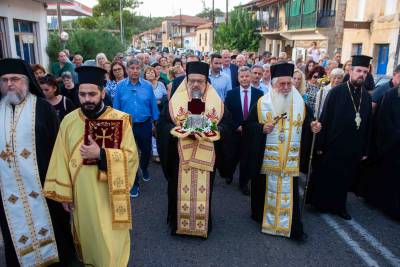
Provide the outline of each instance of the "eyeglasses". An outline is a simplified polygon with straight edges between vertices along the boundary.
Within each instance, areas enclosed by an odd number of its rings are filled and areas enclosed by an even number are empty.
[[[200,84],[204,84],[206,81],[205,80],[201,80],[189,79],[188,82],[188,84],[192,85],[196,83]]]
[[[1,77],[0,82],[6,84],[9,82],[12,82],[10,83],[15,84],[22,80],[22,77],[12,77],[10,78],[2,78]]]
[[[113,69],[113,71],[122,71],[124,69],[120,68],[117,68]]]

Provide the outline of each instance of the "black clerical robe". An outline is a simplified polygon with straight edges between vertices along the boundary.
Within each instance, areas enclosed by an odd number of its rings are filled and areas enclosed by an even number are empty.
[[[394,218],[400,219],[400,174],[398,169],[400,165],[400,157],[399,153],[400,149],[400,92],[398,88],[391,88],[384,96],[376,112],[376,138],[377,158],[375,166],[375,170],[365,177],[363,189],[363,197],[370,203],[376,206]]]
[[[266,188],[266,174],[261,174],[261,170],[264,157],[264,153],[268,136],[263,133],[263,124],[259,124],[257,105],[253,105],[247,120],[243,124],[243,139],[244,144],[243,159],[244,171],[248,174],[251,180],[251,218],[262,225],[263,220]],[[300,171],[307,174],[310,153],[312,134],[310,125],[313,119],[313,113],[309,107],[305,104],[305,115],[302,126],[301,138],[300,161]],[[299,240],[303,237],[303,227],[300,214],[300,204],[302,200],[299,194],[300,177],[292,177],[293,181],[292,224],[290,234],[290,239]]]
[[[363,157],[368,155],[370,135],[372,124],[372,106],[370,96],[364,87],[356,89],[350,83],[343,83],[332,89],[326,98],[320,120],[322,127],[321,132],[317,135],[315,160],[313,162],[313,171],[311,176],[307,199],[310,204],[322,211],[328,211],[334,213],[340,213],[346,211],[346,205],[347,193],[353,183],[353,178]],[[360,105],[361,124],[358,130],[355,120],[356,115],[355,106],[357,110]],[[350,94],[352,94],[354,101],[354,105],[353,102]]]
[[[178,144],[178,138],[171,135],[170,131],[176,126],[171,119],[168,105],[165,105],[163,110],[160,115],[157,126],[157,146],[164,175],[168,182],[168,212],[167,221],[170,226],[172,235],[176,235],[177,225],[177,204],[179,163]],[[212,229],[211,205],[212,201],[213,184],[215,177],[215,170],[218,169],[222,174],[227,172],[227,166],[224,162],[224,158],[230,153],[229,142],[231,134],[233,131],[233,123],[229,112],[225,107],[223,117],[217,126],[222,138],[218,141],[214,142],[214,144],[216,159],[214,167],[214,171],[210,173],[210,181],[209,216],[208,233],[210,233]]]
[[[37,165],[42,187],[44,182],[53,147],[57,134],[59,126],[59,121],[53,108],[43,97],[37,97],[35,120],[35,128]],[[60,263],[60,267],[69,262],[74,258],[74,249],[72,240],[72,236],[70,233],[69,218],[69,214],[63,209],[62,205],[52,200],[46,199],[50,214],[55,234]],[[17,256],[15,252],[2,201],[0,199],[0,224],[4,241],[5,251],[7,264],[10,266],[19,266]]]

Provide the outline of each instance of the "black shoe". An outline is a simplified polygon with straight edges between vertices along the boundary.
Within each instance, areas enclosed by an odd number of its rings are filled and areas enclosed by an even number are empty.
[[[232,183],[233,179],[233,177],[226,177],[225,179],[227,185],[228,183],[228,185]]]
[[[243,185],[245,186],[240,186],[240,189],[243,194],[247,196],[251,195],[250,194],[250,191],[248,185]]]
[[[351,215],[346,212],[348,211],[342,211],[344,212],[339,212],[338,215],[339,216],[344,219],[346,220],[350,220],[353,218],[350,216]]]

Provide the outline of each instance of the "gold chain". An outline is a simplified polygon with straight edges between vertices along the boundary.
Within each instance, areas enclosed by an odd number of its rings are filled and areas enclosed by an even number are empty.
[[[353,96],[351,92],[350,86],[349,85],[349,81],[347,81],[347,86],[350,94],[354,109],[356,113],[359,113],[360,111],[362,100],[362,88],[360,88],[361,92],[360,98],[360,102],[359,105],[358,110],[357,110],[354,100]]]

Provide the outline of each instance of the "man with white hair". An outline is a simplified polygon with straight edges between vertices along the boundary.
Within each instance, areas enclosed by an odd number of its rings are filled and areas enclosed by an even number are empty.
[[[279,63],[271,66],[272,90],[259,99],[257,104],[253,108],[244,124],[243,130],[244,138],[248,143],[243,156],[248,159],[244,164],[247,171],[251,178],[251,213],[254,220],[261,224],[263,233],[288,237],[297,240],[304,240],[305,236],[300,218],[300,199],[298,190],[300,170],[304,171],[309,152],[309,140],[312,132],[316,133],[320,131],[322,125],[316,121],[312,122],[312,114],[308,110],[301,96],[291,83],[295,65],[287,63]]]
[[[260,81],[261,89],[264,93],[265,94],[272,88],[271,83],[271,79],[270,64],[267,63],[262,66],[263,70],[263,73],[262,78]]]
[[[46,266],[59,261],[63,264],[73,256],[73,244],[68,225],[69,217],[63,210],[61,205],[51,200],[46,200],[42,192],[42,188],[59,124],[57,116],[53,108],[45,99],[29,65],[22,60],[9,58],[0,60],[0,87],[1,91],[0,112],[0,219],[0,224],[4,242],[6,261],[7,266]]]
[[[244,55],[240,54],[238,56],[237,54],[236,60],[236,64],[238,67],[239,68],[243,66],[246,66],[246,59]]]
[[[231,82],[231,88],[235,88],[235,87],[239,86],[238,77],[238,68],[235,64],[231,64],[231,53],[227,50],[222,50],[221,53],[222,61],[222,65],[221,72],[229,77]]]

